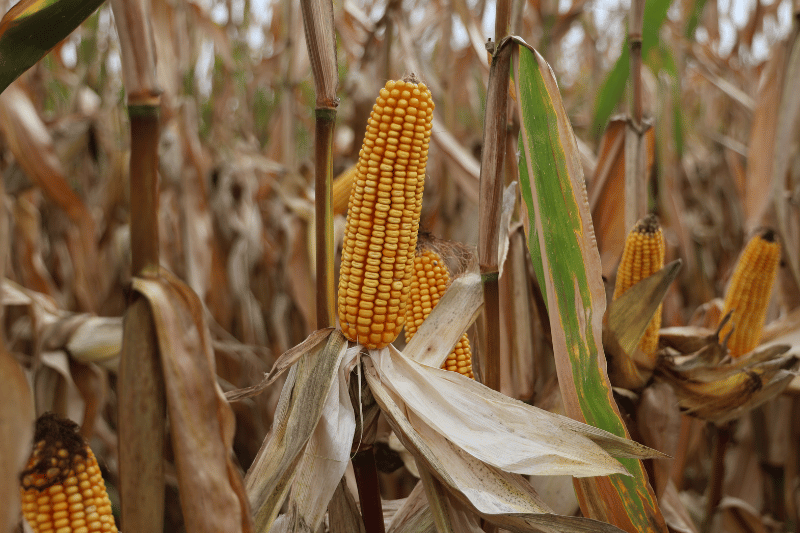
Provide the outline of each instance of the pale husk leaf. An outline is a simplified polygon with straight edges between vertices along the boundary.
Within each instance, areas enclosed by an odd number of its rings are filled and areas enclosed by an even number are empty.
[[[347,344],[342,344],[342,348],[339,352],[339,365],[337,374],[328,391],[319,421],[305,449],[292,484],[289,503],[290,513],[295,516],[295,521],[309,526],[314,532],[318,529],[325,515],[326,508],[344,475],[348,462],[356,424],[354,411],[348,391],[348,379],[351,362],[358,353],[344,349]]]
[[[475,381],[456,373],[426,366],[413,361],[390,345],[386,350],[370,352],[383,384],[403,399],[408,409],[436,430],[475,457],[505,471],[530,475],[556,475],[593,476],[627,472],[609,453],[625,457],[652,457],[661,455],[639,444],[531,406],[496,392]]]
[[[269,531],[291,486],[292,481],[303,458],[303,452],[317,425],[329,392],[336,377],[346,342],[340,331],[331,331],[325,344],[318,342],[312,343],[291,368],[287,376],[275,414],[272,429],[245,478],[247,492],[258,531]]]
[[[519,532],[541,531],[546,532],[620,532],[615,526],[588,519],[562,516],[551,514],[546,504],[540,500],[531,486],[522,476],[505,472],[474,458],[428,426],[411,412],[400,398],[383,385],[375,367],[370,361],[365,360],[365,375],[376,400],[393,428],[420,464],[429,470],[459,502],[488,520],[510,531]],[[413,420],[406,417],[406,413],[410,414]]]
[[[413,490],[396,511],[387,527],[387,533],[436,533],[436,529],[433,518],[429,508],[422,482],[418,482]]]

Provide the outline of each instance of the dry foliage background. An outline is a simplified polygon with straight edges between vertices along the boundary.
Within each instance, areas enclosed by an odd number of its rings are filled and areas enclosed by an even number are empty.
[[[173,0],[152,3],[162,100],[160,242],[162,264],[189,284],[205,303],[214,340],[219,380],[226,391],[256,384],[278,355],[303,340],[314,329],[313,192],[313,88],[299,7],[292,1],[210,0],[196,2]],[[37,414],[52,409],[78,419],[104,464],[108,486],[117,486],[114,354],[130,278],[128,210],[128,133],[116,32],[108,5],[0,96],[0,168],[4,181],[10,251],[3,294],[5,335],[12,352],[33,375]],[[665,302],[664,326],[687,325],[700,307],[720,296],[746,236],[763,224],[784,228],[784,263],[767,322],[798,307],[800,295],[792,267],[798,255],[797,195],[800,165],[796,123],[779,129],[782,112],[797,106],[798,94],[782,94],[800,9],[789,0],[737,2],[674,1],[659,32],[658,44],[645,59],[645,112],[656,124],[650,142],[651,208],[660,215],[666,234],[668,260],[683,258],[684,268]],[[421,225],[438,236],[474,246],[477,239],[478,173],[488,64],[483,42],[493,26],[494,3],[486,0],[341,1],[335,5],[341,96],[334,149],[335,173],[355,163],[369,110],[383,81],[414,71],[431,87],[437,106]],[[625,130],[612,120],[607,131],[593,125],[595,109],[613,98],[601,85],[624,45],[626,6],[623,2],[515,1],[511,30],[537,48],[554,68],[580,144],[604,271],[611,287],[626,231],[619,206],[625,166],[618,149]],[[787,531],[800,522],[797,501],[800,403],[786,395],[739,423],[733,436],[724,491],[733,519],[719,531]],[[522,319],[505,316],[503,392],[544,407],[559,410],[544,307],[530,272],[516,269],[503,297],[525,308]],[[710,446],[703,424],[684,422],[683,437],[691,440],[679,471],[671,471],[687,512],[702,522],[701,497],[708,483]],[[240,466],[246,471],[268,431],[280,384],[258,397],[233,405],[238,420],[235,447]],[[403,498],[413,485],[411,474],[404,468],[382,477],[385,499]],[[562,513],[576,512],[571,488],[555,481],[540,488]],[[182,521],[168,467],[166,531],[181,531]],[[786,155],[785,184],[772,184],[775,145]],[[781,218],[775,213],[773,189],[783,194]],[[508,260],[526,267],[518,243]],[[519,319],[527,321],[529,335],[517,335]],[[337,239],[341,239],[342,217],[336,217]],[[624,97],[617,110],[629,109]],[[662,431],[678,435],[674,425]]]

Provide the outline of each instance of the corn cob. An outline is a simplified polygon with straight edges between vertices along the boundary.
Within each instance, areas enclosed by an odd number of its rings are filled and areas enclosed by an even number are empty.
[[[640,220],[627,236],[620,264],[618,268],[613,299],[617,299],[635,284],[659,271],[664,266],[665,248],[662,231],[656,216],[651,214]],[[659,305],[639,343],[638,347],[648,358],[652,358],[656,352],[658,345],[658,334],[661,324],[662,305]]]
[[[732,313],[731,318],[720,331],[720,338],[724,339],[733,328],[728,344],[729,353],[733,357],[738,357],[751,351],[757,346],[760,339],[773,284],[776,276],[780,258],[780,245],[776,240],[774,230],[765,230],[750,239],[738,260],[730,283],[726,293],[722,316]]]
[[[448,269],[439,254],[430,249],[416,255],[414,262],[414,271],[410,288],[409,301],[406,308],[405,341],[410,341],[419,327],[439,301],[450,283],[450,277]],[[442,366],[446,370],[455,371],[470,378],[474,379],[471,360],[471,351],[467,335],[465,332]]]
[[[66,533],[117,532],[110,503],[102,476],[95,456],[78,431],[78,426],[69,420],[61,419],[52,413],[46,413],[37,420],[34,449],[26,468],[20,475],[20,489],[23,513],[35,533]]]
[[[347,212],[348,204],[359,165],[354,165],[344,171],[335,178],[332,184],[332,192],[333,214],[344,214]]]
[[[349,202],[338,289],[338,313],[341,329],[347,338],[372,349],[382,348],[394,341],[403,326],[418,231],[425,171],[434,105],[428,88],[413,77],[402,81],[389,81],[380,92],[371,114],[357,165],[357,171]]]

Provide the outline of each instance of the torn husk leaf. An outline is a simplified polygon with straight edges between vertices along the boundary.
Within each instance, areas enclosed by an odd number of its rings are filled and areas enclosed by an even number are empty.
[[[383,383],[404,400],[408,408],[443,435],[477,458],[505,471],[531,475],[558,475],[589,476],[625,473],[625,469],[608,454],[612,454],[622,457],[657,457],[661,454],[637,443],[558,415],[541,410],[501,394],[462,376],[414,362],[390,345],[386,350],[369,352]]]
[[[546,532],[620,532],[616,526],[584,518],[568,517],[551,514],[549,508],[538,496],[523,476],[502,471],[471,456],[413,414],[399,397],[383,385],[375,367],[369,360],[365,360],[365,375],[374,395],[387,419],[404,444],[420,463],[421,468],[427,468],[459,502],[493,523],[515,532],[541,531]],[[405,413],[409,413],[412,418],[406,418]]]
[[[305,447],[314,432],[337,374],[347,343],[340,331],[331,331],[325,344],[311,342],[311,348],[300,356],[289,372],[276,410],[272,429],[245,477],[247,492],[256,525],[258,531],[268,531],[278,514],[304,455]]]

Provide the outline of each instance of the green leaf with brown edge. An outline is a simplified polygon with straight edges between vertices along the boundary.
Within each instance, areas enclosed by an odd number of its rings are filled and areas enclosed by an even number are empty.
[[[0,22],[0,93],[23,73],[37,62],[84,21],[102,4],[104,0],[22,0],[9,10]]]
[[[628,436],[612,394],[606,371],[606,362],[602,344],[602,319],[605,308],[605,291],[601,277],[601,263],[595,239],[576,142],[552,71],[544,59],[519,38],[512,36],[512,41],[501,44],[515,46],[511,68],[520,121],[519,147],[521,192],[526,208],[524,219],[532,261],[548,306],[559,381],[567,415],[622,437]],[[640,460],[620,458],[621,462],[632,475],[628,477],[617,475],[579,480],[576,486],[583,513],[587,516],[609,522],[629,532],[668,531]]]

